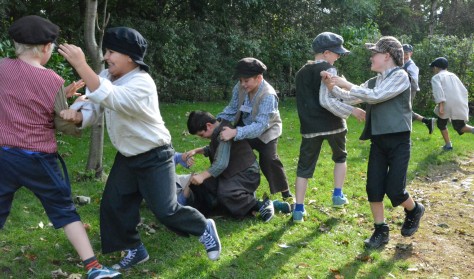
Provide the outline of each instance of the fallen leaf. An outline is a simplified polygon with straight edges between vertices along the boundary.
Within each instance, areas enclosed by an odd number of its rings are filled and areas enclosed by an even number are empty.
[[[256,250],[263,250],[264,246],[262,245],[258,246],[257,245]]]
[[[281,243],[283,244],[279,244],[277,245],[281,248],[288,248],[292,247],[288,245],[285,243]]]
[[[44,227],[44,223],[42,221],[38,224],[38,228],[39,226],[42,230]]]

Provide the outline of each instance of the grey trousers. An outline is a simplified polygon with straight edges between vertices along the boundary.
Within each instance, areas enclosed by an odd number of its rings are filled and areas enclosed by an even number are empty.
[[[102,249],[103,253],[108,253],[136,247],[141,244],[139,233],[136,228],[140,220],[139,208],[144,198],[148,207],[160,222],[172,230],[182,233],[198,236],[202,235],[206,227],[206,218],[198,211],[192,207],[182,206],[177,203],[175,173],[175,166],[173,160],[174,150],[171,146],[166,145],[132,157],[126,157],[121,154],[117,153],[102,196],[100,211],[100,224]]]

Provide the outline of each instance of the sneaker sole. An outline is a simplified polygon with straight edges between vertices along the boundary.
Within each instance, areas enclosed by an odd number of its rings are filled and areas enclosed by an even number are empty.
[[[388,244],[389,240],[389,239],[385,240],[379,245],[377,246],[372,246],[369,244],[365,242],[364,243],[365,248],[370,249],[377,249],[383,246],[384,245]]]

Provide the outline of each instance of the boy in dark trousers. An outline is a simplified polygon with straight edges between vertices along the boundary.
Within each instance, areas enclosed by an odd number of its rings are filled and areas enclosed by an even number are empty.
[[[196,174],[191,177],[191,183],[198,189],[192,190],[194,192],[200,188],[205,188],[209,195],[217,197],[217,202],[223,206],[234,216],[238,218],[242,218],[252,212],[258,211],[263,221],[266,222],[270,221],[274,215],[274,209],[272,201],[268,197],[262,202],[258,201],[255,196],[255,192],[260,183],[260,170],[255,156],[249,143],[245,140],[235,141],[222,141],[220,137],[220,133],[225,127],[233,128],[230,122],[225,120],[217,121],[215,117],[208,112],[202,111],[194,111],[189,114],[187,125],[190,133],[210,140],[209,146],[193,150],[192,154],[203,154],[210,159],[211,165],[206,171]],[[209,207],[209,205],[203,204],[207,201],[201,200],[194,200],[195,204],[190,206],[203,207]]]
[[[410,154],[410,135],[412,123],[412,114],[410,96],[410,83],[408,75],[402,68],[403,64],[403,51],[401,43],[395,38],[390,36],[384,36],[375,44],[368,44],[367,48],[372,52],[371,61],[371,70],[378,73],[377,77],[371,79],[360,86],[355,85],[338,76],[332,76],[326,72],[322,73],[323,79],[329,90],[337,96],[343,98],[350,96],[356,97],[368,103],[365,127],[360,139],[364,140],[371,139],[371,144],[368,164],[366,189],[374,221],[374,231],[371,237],[364,241],[367,248],[378,248],[389,241],[389,228],[384,219],[384,210],[383,199],[386,194],[394,207],[401,205],[405,211],[405,219],[400,232],[404,236],[411,236],[418,230],[420,220],[425,210],[422,204],[414,201],[406,190],[406,178]]]
[[[144,199],[149,209],[162,224],[177,232],[199,236],[199,241],[204,245],[209,260],[217,260],[221,252],[221,246],[214,220],[206,218],[196,209],[179,205],[176,196],[176,182],[175,165],[173,161],[174,150],[171,144],[171,136],[160,113],[158,96],[155,82],[149,74],[149,66],[143,61],[147,48],[147,41],[137,30],[126,27],[116,27],[105,30],[103,44],[105,51],[104,60],[109,66],[98,75],[88,65],[82,50],[75,45],[65,44],[60,45],[59,51],[71,64],[85,82],[87,99],[74,103],[71,110],[60,112],[65,119],[79,115],[82,120],[82,128],[96,122],[100,114],[104,113],[108,134],[117,152],[114,162],[107,180],[101,201],[100,214],[101,239],[103,253],[125,250],[126,256],[112,268],[119,269],[126,269],[150,259],[136,227],[140,221],[140,205]]]

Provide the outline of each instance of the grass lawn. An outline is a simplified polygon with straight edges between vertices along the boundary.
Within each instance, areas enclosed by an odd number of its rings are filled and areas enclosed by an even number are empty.
[[[150,261],[123,273],[125,278],[389,278],[410,278],[410,262],[402,258],[388,257],[381,250],[365,251],[362,241],[372,233],[372,219],[366,198],[365,184],[369,142],[357,140],[364,126],[351,117],[348,121],[349,132],[347,136],[348,170],[344,191],[351,203],[344,209],[336,210],[331,208],[331,195],[333,184],[333,164],[329,147],[325,142],[314,176],[310,181],[306,197],[306,207],[309,214],[308,220],[301,224],[292,224],[290,215],[277,214],[268,224],[254,217],[239,221],[226,217],[215,217],[223,247],[221,258],[215,262],[209,261],[203,248],[196,237],[185,238],[175,235],[156,221],[144,205],[142,209],[143,223],[147,226],[141,226],[141,237],[150,255]],[[52,278],[51,272],[60,269],[67,274],[84,273],[80,260],[62,231],[53,230],[39,201],[29,192],[23,189],[17,192],[11,213],[0,238],[0,278]],[[77,207],[84,223],[90,224],[89,236],[101,262],[110,266],[118,262],[121,257],[120,253],[102,255],[100,251],[99,204],[104,182],[83,179],[88,152],[88,132],[80,139],[63,136],[59,137],[60,151],[68,166],[74,195],[90,196],[92,200],[91,204]],[[444,144],[438,129],[429,136],[425,125],[417,122],[413,125],[412,142],[412,154],[408,176],[408,190],[417,199],[423,199],[411,186],[410,182],[429,173],[430,168],[464,159],[472,155],[472,135],[459,136],[449,127],[454,150],[450,152],[442,152],[440,147]],[[185,151],[208,143],[186,133],[187,112],[196,109],[208,110],[215,115],[224,108],[227,102],[211,103],[161,104],[162,114],[173,137],[173,145],[177,151]],[[279,141],[279,153],[285,168],[293,192],[300,140],[299,125],[294,98],[280,103],[280,110],[284,125],[283,134]],[[403,208],[392,208],[386,199],[386,218],[394,235],[399,233],[403,217]],[[115,150],[106,138],[104,149],[104,168],[107,173],[113,162]],[[208,164],[207,158],[197,157],[192,171],[202,171]],[[258,191],[259,197],[270,190],[264,176]],[[418,242],[429,241],[416,236],[412,238]],[[185,173],[185,169],[178,167],[176,172]],[[428,225],[422,223],[421,231]],[[281,198],[279,193],[272,198]]]

